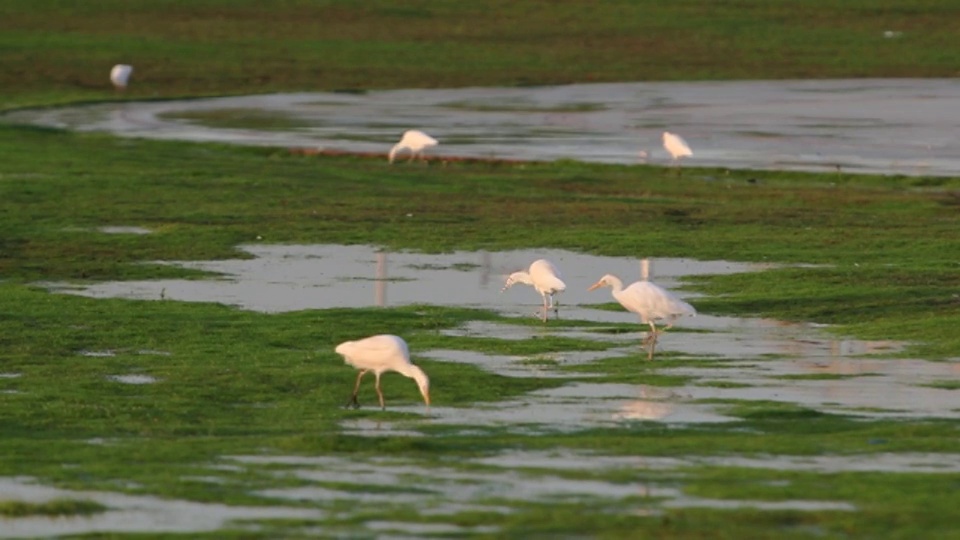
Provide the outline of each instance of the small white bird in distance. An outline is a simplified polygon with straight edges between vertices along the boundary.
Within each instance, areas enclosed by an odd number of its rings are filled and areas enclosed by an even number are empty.
[[[417,157],[423,158],[423,151],[428,148],[433,147],[439,144],[437,140],[423,132],[418,130],[407,130],[403,135],[400,141],[391,148],[388,157],[389,162],[393,163],[396,156],[401,151],[406,150],[411,153],[409,161],[411,161]]]
[[[662,136],[664,147],[671,156],[675,163],[679,163],[679,160],[684,157],[689,157],[693,155],[692,151],[684,139],[678,135],[668,132],[664,132]]]
[[[659,333],[671,327],[676,319],[683,315],[696,316],[696,310],[688,303],[684,301],[671,292],[649,281],[644,280],[635,282],[624,288],[621,280],[613,274],[606,274],[587,290],[591,291],[603,287],[610,287],[612,291],[612,296],[626,309],[639,315],[641,322],[650,326],[651,334],[643,341],[651,343],[649,358],[652,359],[657,338]],[[663,320],[668,323],[662,330],[658,330],[655,324],[656,320]]]
[[[117,90],[123,90],[127,87],[130,75],[131,75],[133,70],[132,66],[124,64],[119,64],[112,67],[110,74],[110,79],[112,83]]]
[[[558,269],[549,261],[545,259],[538,259],[532,263],[527,271],[518,271],[509,275],[501,292],[502,293],[518,282],[533,286],[543,299],[542,321],[546,323],[548,310],[552,308],[558,317],[558,307],[554,302],[554,295],[564,291],[566,286],[562,280]]]
[[[360,370],[352,396],[346,406],[356,408],[360,406],[357,398],[362,377],[369,371],[374,372],[376,379],[375,386],[381,408],[385,410],[385,403],[380,384],[381,375],[386,372],[393,371],[415,380],[427,406],[430,406],[429,389],[429,379],[423,370],[410,361],[408,346],[402,338],[394,335],[381,334],[354,341],[347,341],[340,344],[335,348],[335,352],[343,356],[346,363]]]

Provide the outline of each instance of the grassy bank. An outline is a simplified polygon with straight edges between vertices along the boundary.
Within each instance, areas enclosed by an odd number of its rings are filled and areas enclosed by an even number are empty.
[[[408,1],[400,5],[388,0],[356,2],[297,0],[278,2],[199,0],[65,2],[56,0],[9,0],[0,4],[0,50],[4,51],[4,69],[0,76],[0,108],[116,98],[106,77],[114,63],[130,63],[135,69],[128,97],[139,98],[309,90],[552,84],[611,81],[869,77],[952,77],[957,75],[956,5],[949,0],[928,0],[767,2],[763,0],[736,2],[570,1],[549,3],[505,1]]]

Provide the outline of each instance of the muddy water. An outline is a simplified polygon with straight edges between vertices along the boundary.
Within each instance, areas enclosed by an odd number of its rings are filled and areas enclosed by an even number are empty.
[[[608,163],[670,162],[660,143],[661,132],[669,130],[683,135],[694,149],[689,165],[748,168],[859,172],[918,175],[960,175],[960,94],[953,79],[858,79],[852,80],[586,84],[524,88],[479,88],[381,91],[362,94],[325,93],[266,95],[182,101],[116,103],[7,113],[0,120],[116,133],[123,136],[224,142],[358,152],[386,152],[405,129],[421,128],[440,140],[435,155],[532,160],[575,159]],[[228,129],[203,126],[199,121],[171,118],[179,114],[230,116],[232,110],[239,118],[250,113],[297,120],[289,130],[261,129],[253,122],[248,129]]]

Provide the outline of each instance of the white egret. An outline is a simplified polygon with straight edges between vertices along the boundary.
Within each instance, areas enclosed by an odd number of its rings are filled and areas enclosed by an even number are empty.
[[[662,136],[664,147],[671,156],[675,163],[679,163],[680,158],[685,157],[693,156],[692,150],[683,138],[676,134],[668,132],[664,132]]]
[[[117,90],[124,90],[127,86],[131,74],[133,70],[132,66],[124,64],[119,64],[112,67],[110,74],[110,79],[112,83]]]
[[[419,156],[422,160],[422,154],[425,149],[438,145],[438,141],[420,130],[407,130],[403,135],[400,141],[390,149],[388,160],[392,164],[398,152],[405,150],[411,152],[410,161]]]
[[[558,316],[558,308],[554,303],[554,295],[564,291],[566,286],[562,280],[558,269],[549,261],[545,259],[538,259],[532,263],[527,271],[518,271],[509,275],[501,292],[505,291],[518,282],[533,286],[543,299],[542,321],[546,322],[548,310],[552,308]]]
[[[692,316],[696,315],[696,311],[692,306],[669,291],[649,281],[644,280],[635,282],[624,288],[621,280],[613,274],[607,274],[587,290],[591,291],[601,287],[611,287],[612,295],[624,308],[639,315],[641,322],[650,326],[651,332],[647,339],[651,343],[650,356],[652,360],[655,345],[659,333],[672,327],[675,320],[681,316],[687,315]],[[667,324],[662,330],[658,330],[655,324],[657,320],[665,320]]]
[[[381,375],[386,372],[393,371],[412,379],[416,382],[426,404],[430,406],[429,389],[429,379],[422,369],[410,362],[407,343],[401,338],[395,335],[381,334],[354,341],[347,341],[340,344],[335,348],[335,352],[343,356],[345,362],[360,370],[352,396],[346,406],[360,407],[357,397],[362,377],[369,371],[374,372],[376,379],[375,385],[381,408],[385,409],[384,397],[380,385]]]

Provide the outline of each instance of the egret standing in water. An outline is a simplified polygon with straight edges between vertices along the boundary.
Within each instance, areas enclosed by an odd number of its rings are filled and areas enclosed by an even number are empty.
[[[689,157],[693,155],[692,150],[683,138],[678,135],[668,132],[664,132],[662,136],[664,147],[671,156],[674,162],[679,166],[679,160],[684,157]]]
[[[558,317],[558,307],[554,303],[554,295],[564,291],[566,287],[560,276],[558,269],[549,261],[545,259],[538,259],[532,263],[527,271],[518,271],[509,275],[501,292],[505,291],[518,282],[533,286],[543,299],[542,321],[546,323],[548,310],[552,308]]]
[[[422,369],[410,362],[407,343],[396,335],[382,334],[354,341],[347,341],[340,344],[335,348],[335,352],[343,356],[345,362],[360,370],[352,396],[346,406],[359,407],[359,403],[357,398],[362,377],[369,371],[374,372],[376,379],[375,386],[381,408],[385,410],[385,403],[380,384],[381,375],[386,372],[393,371],[412,379],[416,382],[426,404],[429,408],[430,403],[429,392],[429,379]]]
[[[649,359],[653,358],[654,350],[659,333],[671,327],[676,319],[683,315],[695,316],[697,311],[690,305],[671,292],[645,279],[634,283],[624,288],[621,280],[613,274],[607,274],[587,290],[591,291],[603,287],[611,287],[612,295],[624,308],[639,315],[641,322],[650,326],[651,334],[643,341],[650,344]],[[663,320],[668,323],[662,330],[658,330],[655,324],[656,320]]]
[[[110,75],[110,79],[115,88],[120,91],[125,90],[128,84],[129,78],[133,70],[132,66],[124,64],[117,64],[111,70]]]
[[[398,152],[406,150],[411,153],[409,161],[411,161],[417,157],[421,157],[424,150],[438,145],[438,141],[420,130],[409,130],[403,133],[401,140],[389,150],[388,161],[392,164]]]

